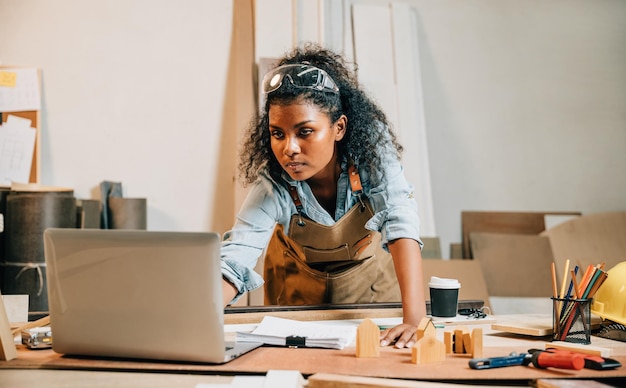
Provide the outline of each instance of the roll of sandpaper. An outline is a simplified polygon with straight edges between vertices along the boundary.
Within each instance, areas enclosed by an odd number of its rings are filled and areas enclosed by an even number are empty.
[[[145,230],[147,227],[147,198],[142,198],[108,197],[108,213],[109,229],[134,229]]]
[[[76,206],[77,214],[77,222],[76,227],[82,229],[99,229],[101,226],[101,203],[99,200],[87,199],[77,200],[77,208]]]
[[[76,228],[76,200],[73,195],[73,191],[36,192],[21,192],[11,191],[7,197],[7,208],[5,220],[5,255],[3,260],[0,264],[3,268],[3,294],[29,294],[29,319],[48,312],[48,302],[46,286],[46,272],[43,242],[43,232],[47,227]]]

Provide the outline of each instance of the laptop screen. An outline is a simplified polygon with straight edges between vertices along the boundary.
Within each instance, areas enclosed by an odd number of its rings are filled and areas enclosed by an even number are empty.
[[[214,233],[163,232],[130,230],[66,229],[49,228],[44,233],[44,247],[47,270],[47,286],[54,351],[67,354],[207,362],[224,362],[223,308],[222,303],[219,235]]]

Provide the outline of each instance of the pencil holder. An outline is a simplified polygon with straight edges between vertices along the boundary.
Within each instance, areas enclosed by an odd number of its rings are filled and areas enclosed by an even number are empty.
[[[581,344],[591,344],[590,314],[590,307],[592,299],[573,299],[553,298],[553,333],[552,340],[569,342]]]

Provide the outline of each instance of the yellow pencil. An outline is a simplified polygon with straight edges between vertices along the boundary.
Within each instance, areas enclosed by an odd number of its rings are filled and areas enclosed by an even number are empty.
[[[556,273],[556,269],[554,261],[553,263],[552,261],[551,266],[552,284],[553,292],[553,296],[556,298],[558,298],[557,284]]]
[[[562,283],[560,291],[559,298],[564,298],[565,296],[566,280],[568,279],[569,271],[570,260],[568,258],[566,261],[562,279]]]
[[[560,332],[560,312],[559,310],[560,306],[556,298],[558,298],[557,282],[556,275],[556,270],[555,263],[552,261],[551,266],[552,285],[554,298],[553,303],[554,324],[553,325],[554,337],[559,337],[561,333]]]

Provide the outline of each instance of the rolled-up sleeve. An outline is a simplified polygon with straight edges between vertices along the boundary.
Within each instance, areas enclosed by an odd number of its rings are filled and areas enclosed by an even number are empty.
[[[264,280],[254,269],[260,256],[264,252],[281,212],[279,201],[275,198],[276,194],[272,187],[271,182],[264,180],[252,186],[242,206],[232,229],[224,234],[221,250],[221,266],[222,276],[234,285],[238,292],[232,302],[236,301],[246,292],[251,291],[263,285]]]
[[[367,229],[381,232],[383,248],[387,249],[389,241],[404,238],[414,239],[422,246],[420,238],[420,223],[417,204],[415,199],[413,186],[406,180],[402,166],[396,157],[390,156],[383,160],[383,170],[380,184],[372,188],[366,193],[374,210],[375,214],[365,225]]]

